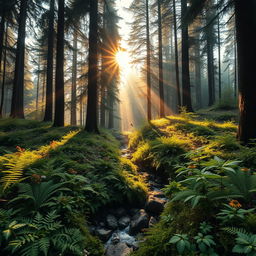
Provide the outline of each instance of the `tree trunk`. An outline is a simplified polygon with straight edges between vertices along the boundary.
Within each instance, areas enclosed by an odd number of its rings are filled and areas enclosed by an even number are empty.
[[[106,47],[107,43],[106,30],[106,3],[104,1],[104,6],[103,25],[102,37],[101,54],[101,79],[100,98],[101,96],[100,103],[100,126],[104,128],[105,126],[106,128],[106,94],[107,82],[106,71],[108,59],[107,58],[107,51]]]
[[[2,83],[1,94],[0,111],[0,117],[4,116],[3,115],[3,108],[5,96],[5,85],[6,73],[7,57],[7,49],[5,48],[4,53],[3,71],[2,78]],[[8,23],[6,23],[5,41],[5,46],[6,48],[7,47],[8,39]]]
[[[234,42],[234,97],[236,100],[237,96],[237,51],[236,42]],[[235,39],[235,36],[234,37]]]
[[[108,93],[108,104],[109,112],[108,125],[108,129],[113,129],[114,127],[114,102],[113,91],[112,93],[111,88]]]
[[[98,109],[97,111],[98,105],[97,89],[98,69],[98,0],[90,0],[90,14],[89,37],[89,57],[88,80],[88,98],[86,118],[86,125],[85,130],[89,132],[94,132],[99,133],[98,126]]]
[[[150,30],[149,23],[149,5],[148,0],[146,0],[146,27],[147,45],[147,64],[146,68],[147,72],[147,118],[149,122],[152,118],[151,109],[151,52],[150,39],[150,35],[149,28]]]
[[[222,93],[222,83],[221,79],[222,81],[221,65],[221,45],[220,30],[220,21],[218,16],[218,67],[219,71],[218,69],[219,83],[219,99],[221,99]]]
[[[256,139],[256,121],[255,116],[256,102],[255,98],[256,94],[256,80],[255,71],[256,49],[256,39],[252,36],[256,30],[256,19],[255,15],[256,11],[256,5],[255,0],[246,0],[248,1],[235,0],[236,29],[237,45],[238,67],[238,76],[239,98],[239,104],[240,118],[238,134],[238,138],[242,143],[247,144],[253,139]]]
[[[45,112],[44,121],[47,121],[51,122],[53,117],[53,60],[54,40],[54,18],[55,0],[51,0],[50,3],[50,8],[49,15],[48,20],[49,18],[48,25],[48,41],[47,62],[47,73],[46,92],[46,101]]]
[[[55,86],[55,105],[54,126],[64,126],[64,4],[65,6],[64,0],[58,0],[58,16],[57,37],[57,44],[56,51],[57,49],[56,58],[56,67]]]
[[[76,88],[77,70],[77,32],[75,28],[73,35],[73,55],[72,72],[72,81],[71,98],[71,125],[75,125],[77,124],[76,107]]]
[[[211,10],[213,7],[211,0],[208,5],[208,8],[206,16],[206,38],[207,58],[207,62],[208,82],[208,91],[209,95],[208,106],[212,106],[214,104],[215,100],[215,85],[214,66],[214,50],[213,43],[214,45],[213,32],[214,34],[212,21],[213,15]]]
[[[191,97],[190,79],[189,64],[189,43],[188,28],[188,24],[186,20],[187,6],[187,0],[181,0],[181,9],[182,25],[181,23],[182,29],[182,104],[186,109],[186,110],[190,112],[194,110],[192,108]]]
[[[16,118],[24,118],[24,72],[25,64],[24,66],[25,48],[26,26],[27,10],[28,4],[28,0],[21,0],[20,3],[20,12],[18,22],[19,26],[18,31],[17,45],[16,52],[16,58],[15,65],[14,78],[13,91],[11,109],[11,117]]]
[[[37,84],[36,99],[36,117],[38,121],[39,119],[39,99],[40,83],[40,68],[41,70],[40,63],[41,59],[39,55],[38,65],[38,69]]]
[[[160,0],[158,0],[158,38],[158,42],[159,66],[159,90],[160,108],[160,116],[161,118],[165,116],[164,103],[164,93],[163,74],[163,62],[162,43],[162,20],[161,5]]]
[[[201,66],[200,49],[200,34],[198,31],[197,35],[195,47],[195,77],[196,95],[196,99],[198,108],[200,108],[201,107],[202,99],[201,80]]]
[[[0,32],[0,74],[1,76],[2,68],[2,64],[3,48],[4,39],[5,25],[5,11],[3,10],[1,14]]]
[[[181,104],[181,100],[180,85],[179,68],[179,64],[178,47],[177,29],[176,6],[175,0],[173,0],[173,15],[174,35],[175,53],[175,66],[176,82],[177,100],[178,109],[180,108]]]
[[[82,97],[80,94],[79,104],[80,102],[79,107],[79,111],[80,121],[80,125],[83,126],[83,106]]]
[[[44,65],[43,71],[42,76],[43,74],[42,89],[42,96],[41,111],[40,118],[41,118],[43,113],[44,113],[45,96],[46,86],[46,66]]]

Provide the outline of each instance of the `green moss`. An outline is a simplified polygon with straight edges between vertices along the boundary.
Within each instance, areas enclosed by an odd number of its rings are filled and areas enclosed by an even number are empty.
[[[154,139],[161,136],[161,134],[154,125],[150,124],[146,124],[140,129],[129,135],[129,143],[128,147],[131,149],[135,149],[141,142],[145,142],[145,141]]]
[[[72,192],[64,192],[60,197],[68,201],[66,206],[57,205],[56,209],[68,225],[74,226],[79,225],[73,220],[74,216],[69,214],[69,208],[72,207],[72,213],[84,216],[91,215],[103,208],[112,204],[127,202],[133,205],[144,205],[147,193],[147,187],[145,181],[138,175],[136,167],[130,160],[120,159],[119,143],[109,131],[102,130],[100,135],[84,132],[75,127],[71,127],[55,128],[39,122],[19,121],[11,119],[7,121],[3,120],[3,127],[1,127],[2,121],[0,121],[0,130],[4,130],[0,136],[2,157],[0,155],[0,177],[5,187],[6,181],[2,178],[6,177],[6,173],[2,172],[7,166],[15,171],[19,171],[20,176],[15,178],[6,188],[5,195],[10,201],[15,194],[10,193],[21,179],[25,177],[25,182],[32,182],[34,178],[40,181],[41,177],[47,180],[52,180],[57,183],[65,181]],[[95,238],[88,234],[88,230],[80,225],[79,229],[83,230],[85,237],[85,246],[91,255],[99,256],[103,254],[103,249],[101,243]],[[6,155],[5,150],[11,151]],[[68,206],[68,202],[73,203]],[[13,129],[8,131],[9,127]]]

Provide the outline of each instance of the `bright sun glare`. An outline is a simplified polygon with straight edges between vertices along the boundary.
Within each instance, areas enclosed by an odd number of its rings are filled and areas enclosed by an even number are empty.
[[[125,69],[129,67],[130,58],[128,52],[126,51],[117,51],[116,56],[116,60],[121,69]]]

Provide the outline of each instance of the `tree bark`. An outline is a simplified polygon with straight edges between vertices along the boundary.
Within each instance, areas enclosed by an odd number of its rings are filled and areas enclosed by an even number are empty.
[[[15,69],[14,76],[13,92],[12,99],[11,110],[11,114],[10,116],[14,118],[24,118],[24,71],[25,67],[24,63],[25,53],[25,48],[26,26],[27,10],[28,4],[28,0],[21,0],[20,3],[20,12],[18,20],[19,27],[18,30],[18,35],[16,53]]]
[[[222,80],[221,65],[221,45],[220,30],[220,21],[218,16],[218,68],[219,84],[219,99],[221,99],[222,93]]]
[[[113,92],[110,90],[109,89],[108,96],[108,106],[109,110],[108,121],[108,129],[113,129],[114,127],[114,101]]]
[[[6,72],[7,56],[7,49],[5,48],[4,53],[3,71],[2,78],[2,83],[1,94],[0,111],[0,117],[4,116],[3,115],[3,108],[5,96],[5,86]],[[5,46],[6,48],[7,47],[8,39],[8,23],[6,23],[5,41]]]
[[[5,25],[5,11],[3,10],[1,14],[0,30],[0,74],[1,76],[2,68],[2,64],[3,48],[4,39]]]
[[[256,120],[255,118],[256,102],[255,98],[256,94],[256,80],[255,71],[256,49],[256,39],[252,36],[256,30],[256,19],[255,15],[256,11],[256,4],[254,0],[240,1],[242,0],[235,0],[236,31],[237,45],[238,69],[238,76],[239,98],[239,105],[240,119],[238,133],[238,138],[242,143],[247,144],[253,139],[256,139]]]
[[[162,20],[161,5],[160,0],[157,1],[158,5],[158,44],[159,66],[159,90],[160,108],[160,116],[161,118],[165,116],[164,103],[164,93],[163,74],[163,64],[162,41]]]
[[[150,33],[149,28],[150,30],[149,21],[149,5],[148,0],[146,0],[146,27],[147,45],[147,64],[146,68],[147,72],[147,118],[149,122],[152,118],[151,109],[151,54],[150,37]]]
[[[213,36],[214,32],[213,28],[214,29],[212,21],[213,16],[214,16],[211,10],[213,7],[212,1],[211,0],[208,4],[208,9],[206,15],[206,38],[207,58],[207,62],[208,82],[208,91],[209,95],[208,106],[212,106],[215,102],[215,84],[214,65],[214,40]]]
[[[90,14],[89,37],[89,57],[88,80],[88,99],[87,106],[86,121],[86,125],[85,130],[89,132],[94,132],[99,133],[98,126],[98,94],[97,90],[98,85],[97,81],[98,77],[98,0],[90,0]]]
[[[195,77],[196,95],[197,107],[200,108],[202,103],[202,98],[201,81],[201,66],[200,49],[200,34],[198,31],[196,36],[195,51]]]
[[[77,124],[76,107],[76,88],[77,70],[77,33],[76,28],[73,33],[73,55],[72,72],[72,81],[71,98],[71,125],[75,125]]]
[[[64,0],[58,0],[58,16],[57,37],[57,46],[56,51],[57,49],[56,58],[56,67],[55,86],[55,105],[54,126],[64,126],[64,4],[65,6]]]
[[[237,51],[236,42],[234,42],[234,97],[236,100],[237,96]],[[234,37],[235,39],[235,36]]]
[[[38,69],[37,84],[36,99],[36,117],[38,121],[39,119],[39,97],[40,81],[40,71],[41,67],[40,63],[41,59],[39,55],[38,65]]]
[[[104,6],[103,25],[102,37],[101,54],[101,77],[100,98],[101,96],[100,103],[100,126],[104,128],[106,127],[106,99],[107,79],[106,75],[107,61],[107,51],[106,46],[107,46],[106,27],[106,3],[104,1]]]
[[[174,36],[175,54],[175,66],[176,82],[177,100],[178,109],[180,108],[181,104],[181,98],[180,85],[179,68],[179,63],[178,46],[177,29],[177,24],[176,9],[176,5],[175,0],[173,0],[173,14]]]
[[[190,75],[189,68],[189,43],[188,28],[188,24],[186,20],[187,6],[187,0],[181,0],[181,13],[182,25],[181,23],[182,29],[182,106],[186,108],[187,111],[191,112],[193,111],[192,107],[191,96]]]
[[[55,0],[50,0],[50,8],[48,20],[48,41],[47,62],[47,72],[46,93],[46,103],[45,110],[44,121],[48,122],[47,121],[51,122],[53,118],[53,61],[54,41],[54,18]]]

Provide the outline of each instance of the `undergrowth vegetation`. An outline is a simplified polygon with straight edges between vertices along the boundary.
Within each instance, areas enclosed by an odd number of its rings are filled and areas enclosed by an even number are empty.
[[[131,134],[129,147],[133,152],[132,161],[142,168],[159,175],[165,178],[167,184],[164,191],[169,200],[161,217],[160,222],[147,231],[145,241],[140,244],[139,250],[133,253],[134,256],[205,255],[256,255],[256,177],[255,170],[256,166],[255,157],[256,148],[253,144],[249,147],[241,146],[236,139],[236,125],[232,122],[218,122],[210,120],[203,120],[201,116],[184,112],[178,116],[173,116],[153,121],[142,129]]]
[[[102,208],[119,203],[123,201],[136,205],[143,204],[146,198],[147,188],[143,179],[138,177],[136,167],[129,160],[120,158],[118,141],[107,131],[101,131],[101,135],[89,134],[74,127],[55,128],[46,123],[42,123],[34,121],[5,119],[0,121],[0,142],[1,146],[0,167],[0,233],[1,255],[20,255],[24,256],[41,255],[103,255],[103,247],[100,241],[89,234],[87,223],[91,216]]]

